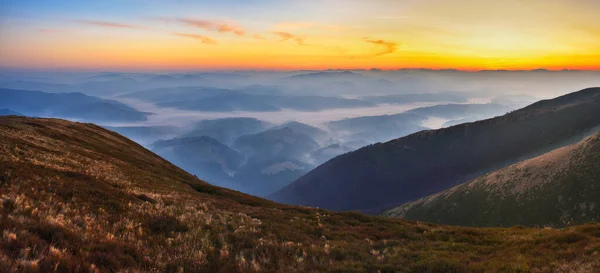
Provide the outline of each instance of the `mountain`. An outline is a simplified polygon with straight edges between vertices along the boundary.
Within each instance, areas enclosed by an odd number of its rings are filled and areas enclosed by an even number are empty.
[[[0,89],[0,108],[8,108],[26,115],[35,116],[50,116],[75,119],[96,122],[130,122],[143,121],[147,119],[148,113],[141,112],[131,107],[116,101],[103,99],[85,95],[81,93],[49,93],[38,91],[33,91],[6,89]]]
[[[550,100],[541,101],[524,108],[499,117],[437,130],[424,131],[384,143],[374,144],[335,158],[318,167],[280,191],[270,196],[273,200],[294,204],[319,207],[335,210],[360,210],[372,213],[377,213],[395,206],[445,190],[483,174],[529,158],[537,156],[561,146],[578,141],[600,126],[600,88],[590,88]]]
[[[13,111],[9,109],[0,109],[0,116],[5,116],[12,115],[19,116],[23,116],[23,114]]]
[[[266,196],[275,192],[281,189],[298,178],[305,174],[314,167],[308,164],[295,159],[281,158],[276,157],[272,158],[264,158],[258,155],[257,157],[249,158],[244,166],[243,166],[234,174],[234,180],[239,190],[245,193],[257,196]]]
[[[315,162],[318,165],[322,164],[331,159],[342,154],[355,150],[350,147],[349,147],[342,145],[335,143],[337,144],[332,144],[328,146],[315,151],[311,153],[311,157]]]
[[[181,138],[177,138],[169,140],[159,140],[152,145],[152,151],[187,171],[201,178],[221,186],[235,188],[231,178],[234,172],[245,163],[245,157],[236,151],[214,139],[206,136],[201,137]]]
[[[0,260],[4,271],[9,272],[262,272],[580,272],[597,272],[600,268],[600,224],[589,224],[566,229],[496,228],[482,229],[454,227],[378,217],[371,217],[356,213],[338,213],[317,209],[283,205],[207,184],[122,136],[94,125],[51,119],[37,119],[18,117],[0,117]]]
[[[220,95],[207,98],[191,100],[184,98],[179,98],[176,100],[165,102],[157,103],[158,106],[163,107],[177,108],[177,109],[198,111],[213,112],[249,111],[252,112],[267,112],[280,111],[281,109],[268,100],[263,99],[262,96],[258,96],[245,94],[227,94],[225,95]]]
[[[155,76],[154,76],[149,79],[148,78],[148,82],[157,83],[167,82],[167,83],[171,82],[175,82],[179,81],[179,79],[171,75],[157,75]]]
[[[326,109],[366,107],[375,105],[365,101],[332,96],[316,96],[312,95],[294,96],[281,94],[275,89],[271,87],[255,86],[244,87],[236,90],[207,87],[184,86],[186,87],[174,87],[154,89],[132,92],[120,96],[124,98],[132,98],[154,103],[162,107],[168,107],[186,110],[215,112],[242,111],[279,111],[283,109],[290,109],[306,111],[313,111]]]
[[[309,153],[320,148],[316,142],[304,134],[297,132],[287,127],[279,129],[269,130],[255,134],[245,135],[238,138],[234,143],[233,147],[242,153],[249,157],[257,157],[261,159],[283,158],[292,159],[296,159],[302,161],[308,157]]]
[[[181,129],[179,127],[171,126],[103,126],[110,130],[118,133],[143,145],[148,145],[153,143],[161,139],[168,139],[172,138],[176,136],[180,133]]]
[[[373,106],[373,104],[365,101],[330,96],[326,97],[322,96],[298,96],[276,95],[246,94],[242,93],[230,93],[199,99],[177,98],[179,99],[166,102],[157,103],[158,106],[176,108],[186,110],[218,112],[235,111],[256,111],[260,112],[273,111],[280,111],[283,109],[290,109],[304,111],[315,111],[329,109],[367,107]]]
[[[320,72],[316,72],[302,73],[289,76],[283,79],[297,79],[314,81],[315,80],[342,80],[363,79],[368,77],[356,72],[348,71],[322,71]]]
[[[24,90],[38,90],[53,93],[83,93],[88,95],[104,97],[133,91],[144,87],[141,87],[139,82],[131,78],[113,78],[111,79],[96,79],[79,83],[68,84],[58,83],[53,83],[30,81],[20,81],[2,82],[0,85],[5,88],[9,89]]]
[[[471,117],[467,118],[462,118],[446,121],[448,122],[443,123],[442,127],[449,127],[461,124],[473,122],[478,121],[479,119],[475,117]]]
[[[182,86],[178,87],[174,87],[156,88],[132,92],[120,95],[119,97],[124,98],[137,99],[148,102],[157,103],[162,103],[169,102],[182,98],[188,100],[198,100],[220,95],[236,93],[234,91],[227,89],[197,86]]]
[[[498,104],[442,104],[433,106],[417,108],[404,113],[411,113],[431,117],[435,117],[449,119],[459,119],[469,117],[484,117],[482,119],[488,117],[493,117],[498,115],[502,115],[510,111],[515,109],[509,106]]]
[[[558,149],[538,157],[514,164],[437,194],[408,203],[384,213],[385,216],[398,217],[415,220],[465,226],[512,226],[516,225],[561,227],[595,221],[600,221],[600,209],[598,208],[600,199],[600,132],[591,136],[575,144]]]
[[[269,129],[272,130],[276,130],[286,128],[286,127],[292,129],[292,130],[305,135],[309,137],[319,143],[326,142],[329,138],[329,133],[317,127],[302,123],[294,121],[292,121],[275,126]]]
[[[193,129],[185,134],[184,137],[189,137],[208,136],[228,145],[232,144],[234,140],[243,135],[254,134],[266,130],[270,125],[269,123],[253,118],[242,117],[240,118],[226,118],[200,121],[193,125]]]
[[[467,102],[467,94],[461,94],[457,92],[444,92],[440,93],[433,93],[411,94],[388,95],[370,96],[366,96],[360,97],[360,99],[371,102],[379,104],[404,104],[420,102],[451,102],[460,103]]]
[[[428,129],[420,125],[428,118],[421,115],[405,113],[390,115],[368,116],[353,118],[347,118],[342,120],[332,121],[326,124],[331,131],[338,134],[347,141],[365,141],[369,143],[373,143],[387,141],[422,130]]]

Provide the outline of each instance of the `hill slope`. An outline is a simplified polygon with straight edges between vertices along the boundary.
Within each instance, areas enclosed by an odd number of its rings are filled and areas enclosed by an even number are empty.
[[[384,213],[385,216],[396,217],[432,222],[456,225],[497,226],[527,225],[532,226],[563,226],[571,224],[579,224],[600,220],[600,132],[575,144],[561,148],[538,157],[518,163],[442,192],[401,206]]]
[[[315,169],[272,196],[273,200],[294,204],[320,207],[335,210],[361,210],[368,212],[377,213],[403,203],[427,196],[465,182],[487,172],[504,167],[516,162],[542,154],[562,145],[578,141],[600,125],[600,88],[590,88],[551,100],[542,101],[503,116],[477,122],[464,124],[438,130],[424,131],[384,143],[368,146],[333,159]]]
[[[197,179],[124,137],[93,125],[50,119],[36,119],[17,117],[0,117],[0,263],[7,272],[313,272],[511,272],[597,272],[600,268],[600,224],[592,224],[561,230],[545,230],[521,228],[501,229],[482,229],[450,227],[348,213],[332,213],[327,211],[281,205],[210,185]]]

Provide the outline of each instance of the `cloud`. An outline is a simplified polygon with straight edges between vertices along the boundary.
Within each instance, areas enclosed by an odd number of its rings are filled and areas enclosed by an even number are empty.
[[[315,26],[315,24],[310,22],[282,22],[275,25],[274,28],[279,30],[280,29],[292,30],[309,28]]]
[[[266,38],[259,34],[254,34],[252,37],[259,40],[266,40]]]
[[[91,20],[75,20],[75,22],[88,25],[104,27],[113,28],[139,28],[139,27],[131,25],[114,22],[103,21]]]
[[[234,24],[216,21],[210,20],[193,19],[181,18],[167,20],[174,21],[190,26],[207,30],[212,31],[223,33],[232,33],[239,36],[244,36],[246,32],[243,28],[239,27]]]
[[[275,25],[274,25],[273,29],[280,31],[290,31],[306,29],[310,29],[324,31],[345,31],[360,28],[360,26],[345,26],[330,24],[324,24],[309,22],[304,22],[281,22]]]
[[[293,40],[297,42],[299,46],[300,45],[305,45],[304,42],[303,38],[295,35],[288,32],[284,32],[276,31],[277,32],[272,32],[276,35],[280,37],[281,37],[281,41]]]
[[[376,17],[376,19],[406,19],[410,17],[407,16],[380,16]]]
[[[175,36],[190,38],[198,40],[204,44],[217,44],[217,42],[213,39],[209,37],[201,35],[195,34],[176,33],[173,33],[173,35],[177,35]]]
[[[378,52],[373,56],[380,56],[393,53],[397,51],[398,47],[398,44],[394,42],[381,40],[373,40],[366,38],[365,37],[364,41],[375,45],[379,48],[379,52]]]
[[[61,33],[66,32],[66,30],[54,29],[39,29],[39,32],[50,33]]]

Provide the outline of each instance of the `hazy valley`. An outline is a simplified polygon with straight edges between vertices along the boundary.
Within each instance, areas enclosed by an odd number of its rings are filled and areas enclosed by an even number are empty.
[[[9,73],[1,76],[0,127],[0,181],[2,242],[0,246],[0,261],[14,272],[113,272],[117,271],[192,272],[592,272],[599,269],[600,227],[592,222],[600,220],[598,137],[600,126],[600,88],[577,90],[556,85],[556,77],[575,86],[584,83],[600,85],[598,72],[512,72],[490,71],[475,72],[402,70],[398,71],[245,72],[177,74],[111,73],[56,75],[46,82]],[[488,76],[536,85],[526,90],[498,85]],[[373,95],[359,91],[375,85]],[[473,82],[468,88],[459,84],[466,78]]]

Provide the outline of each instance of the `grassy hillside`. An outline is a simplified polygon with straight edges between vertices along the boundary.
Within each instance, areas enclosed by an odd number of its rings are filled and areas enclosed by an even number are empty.
[[[282,205],[212,186],[188,174],[126,138],[91,124],[76,123],[53,119],[36,119],[17,117],[0,117],[0,264],[6,272],[347,272],[598,272],[600,268],[600,224],[589,224],[562,230],[521,228],[495,229],[460,228],[378,217],[371,217],[355,213],[334,213],[323,210]]]
[[[436,130],[423,131],[384,143],[371,145],[335,158],[318,167],[272,196],[273,200],[294,204],[318,207],[341,211],[350,210],[359,210],[371,213],[378,213],[406,202],[415,200],[450,188],[484,174],[580,140],[600,127],[600,88],[591,88],[546,101],[541,101],[524,108],[499,117]]]
[[[457,225],[492,226],[509,226],[518,224],[532,226],[561,226],[586,223],[592,221],[600,221],[600,132],[577,143],[526,161],[518,163],[440,193],[401,206],[384,213],[386,216]]]

